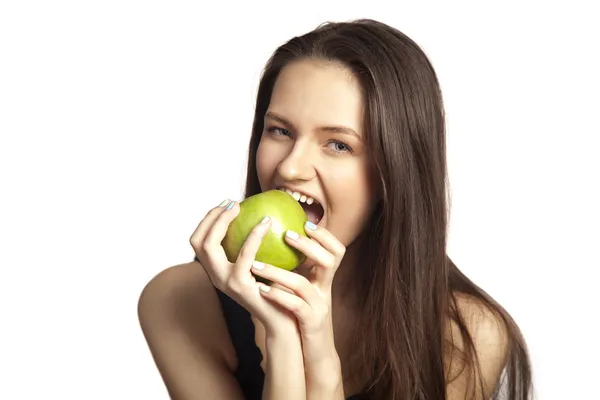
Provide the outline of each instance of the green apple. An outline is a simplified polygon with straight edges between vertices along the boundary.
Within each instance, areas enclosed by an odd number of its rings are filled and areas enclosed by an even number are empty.
[[[302,253],[288,244],[285,240],[285,234],[287,230],[292,230],[303,236],[307,236],[304,230],[304,225],[308,218],[302,206],[289,194],[280,190],[270,190],[247,198],[240,203],[240,211],[229,227],[222,244],[229,261],[235,262],[242,247],[251,231],[265,216],[269,216],[272,221],[270,231],[266,234],[256,255],[256,260],[290,271],[294,269],[306,260],[306,256]]]

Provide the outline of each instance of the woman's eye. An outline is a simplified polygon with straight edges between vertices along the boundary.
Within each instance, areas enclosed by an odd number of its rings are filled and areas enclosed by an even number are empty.
[[[328,144],[335,153],[352,152],[352,148],[348,145],[342,142],[338,141],[332,141]]]
[[[274,127],[270,127],[272,128],[268,128],[267,131],[276,135],[283,136],[289,136],[292,134],[287,130],[282,128]]]

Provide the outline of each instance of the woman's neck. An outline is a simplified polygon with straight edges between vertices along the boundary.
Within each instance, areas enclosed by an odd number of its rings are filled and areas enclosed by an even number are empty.
[[[334,277],[332,288],[332,301],[344,304],[353,308],[358,298],[359,282],[360,275],[358,269],[360,266],[358,265],[357,248],[359,246],[350,246],[347,250],[345,255]]]

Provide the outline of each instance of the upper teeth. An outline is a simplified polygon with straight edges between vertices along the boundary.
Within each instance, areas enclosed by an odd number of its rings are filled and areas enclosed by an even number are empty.
[[[307,196],[298,192],[295,192],[285,188],[278,188],[278,190],[284,191],[291,195],[294,199],[300,202],[306,203],[309,205],[313,203],[318,204],[318,202],[313,198],[309,196]]]

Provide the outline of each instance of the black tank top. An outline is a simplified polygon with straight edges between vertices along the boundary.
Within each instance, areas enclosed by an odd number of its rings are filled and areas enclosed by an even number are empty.
[[[249,312],[220,290],[216,289],[222,308],[223,315],[238,359],[238,367],[235,372],[235,376],[241,388],[246,400],[261,400],[265,375],[260,365],[262,361],[262,355],[255,342],[255,328]],[[367,397],[356,395],[347,398],[347,400],[365,400],[369,398]]]

